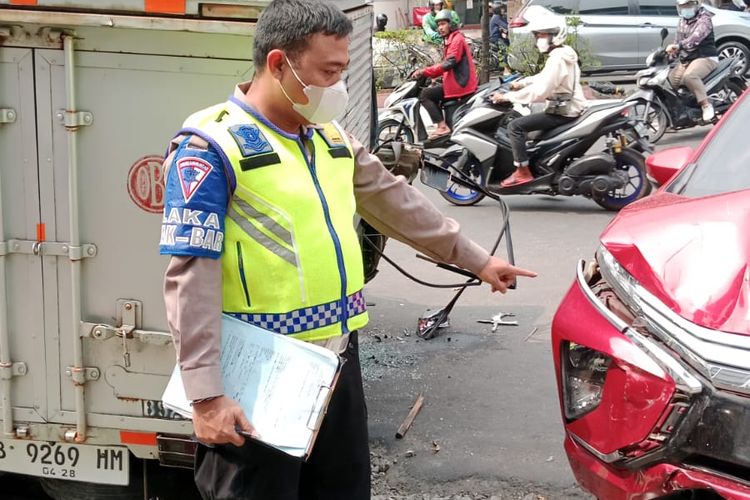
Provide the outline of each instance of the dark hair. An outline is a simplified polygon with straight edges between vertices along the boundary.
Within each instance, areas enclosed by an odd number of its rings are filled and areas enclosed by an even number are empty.
[[[253,54],[256,71],[260,73],[265,68],[267,55],[272,50],[277,49],[284,50],[292,59],[305,50],[310,36],[319,33],[328,36],[334,35],[339,38],[349,36],[353,30],[352,22],[339,8],[328,2],[317,0],[273,0],[264,10],[257,23],[254,41]]]

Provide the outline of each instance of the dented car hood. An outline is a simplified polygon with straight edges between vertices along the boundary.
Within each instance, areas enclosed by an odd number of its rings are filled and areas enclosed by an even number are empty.
[[[622,210],[601,236],[602,243],[626,270],[647,289],[682,317],[698,325],[723,331],[750,335],[750,190],[702,198],[689,198],[665,192],[660,192]]]

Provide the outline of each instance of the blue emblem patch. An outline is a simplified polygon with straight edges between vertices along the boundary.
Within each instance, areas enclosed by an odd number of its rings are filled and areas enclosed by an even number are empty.
[[[274,152],[266,138],[256,125],[252,124],[243,124],[229,127],[229,131],[241,150],[243,157],[248,157],[260,154]]]

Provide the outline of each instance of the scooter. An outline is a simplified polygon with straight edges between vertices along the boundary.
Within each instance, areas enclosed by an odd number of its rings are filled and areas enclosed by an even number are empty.
[[[521,114],[508,103],[494,104],[487,98],[482,104],[471,109],[455,125],[450,140],[455,144],[441,154],[442,166],[470,177],[490,191],[502,195],[518,194],[579,195],[591,198],[606,210],[618,210],[630,203],[647,195],[652,190],[646,174],[644,152],[652,149],[646,138],[645,127],[631,117],[632,102],[619,101],[590,107],[577,119],[549,131],[532,133],[527,144],[534,181],[505,188],[500,185],[501,181],[511,175],[514,169],[510,140],[506,128],[508,123]],[[448,189],[441,193],[444,199],[456,205],[474,205],[486,196],[481,191],[465,187],[465,183],[449,183]],[[601,152],[588,154],[588,150],[600,139],[604,139],[605,147]]]
[[[663,136],[667,128],[682,129],[707,124],[702,121],[702,111],[693,94],[684,87],[675,89],[669,81],[670,58],[663,46],[668,33],[666,29],[662,29],[661,34],[662,46],[646,57],[647,68],[636,73],[637,83],[639,90],[627,97],[627,101],[636,102],[635,113],[647,128],[650,142],[655,143]],[[737,70],[741,62],[735,58],[727,58],[720,61],[716,69],[703,79],[709,99],[714,108],[717,120],[736,101],[746,88],[746,82]]]
[[[419,102],[419,96],[422,90],[430,85],[430,80],[426,78],[406,81],[392,92],[384,102],[385,109],[378,116],[378,145],[390,140],[414,144],[422,144],[426,149],[446,147],[450,144],[450,135],[442,136],[432,140],[428,140],[427,129],[438,124],[432,121],[428,113]],[[484,95],[491,86],[487,84],[479,87],[475,94],[445,101],[443,105],[444,116],[449,128],[453,126],[455,113],[461,108],[474,102],[474,96],[480,94]],[[503,82],[509,82],[519,78],[520,74],[511,74],[504,78]]]

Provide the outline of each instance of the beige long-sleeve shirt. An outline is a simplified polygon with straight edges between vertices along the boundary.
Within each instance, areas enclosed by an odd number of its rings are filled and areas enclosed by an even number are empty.
[[[578,59],[577,53],[571,47],[564,45],[552,50],[544,67],[540,73],[523,79],[517,82],[524,87],[520,90],[505,93],[505,98],[512,102],[522,104],[529,104],[544,99],[550,98],[553,94],[572,93],[571,107],[569,117],[579,116],[584,110],[586,106],[586,102],[580,82],[580,70],[577,63]]]
[[[458,265],[476,274],[482,270],[489,260],[488,252],[460,233],[459,226],[455,220],[445,217],[423,194],[400,177],[395,176],[385,169],[379,159],[367,151],[361,143],[352,138],[355,166],[353,182],[358,213],[381,233],[400,241],[437,260]],[[173,336],[187,397],[193,400],[224,394],[220,371],[220,328],[222,308],[222,269],[220,260],[202,257],[172,256],[165,275],[164,292],[168,323]],[[190,143],[198,147],[208,147],[200,138],[193,138]],[[235,95],[243,94],[247,87],[241,85]],[[168,167],[172,157],[171,153],[164,164]]]

